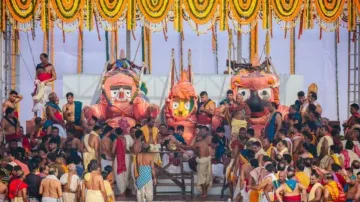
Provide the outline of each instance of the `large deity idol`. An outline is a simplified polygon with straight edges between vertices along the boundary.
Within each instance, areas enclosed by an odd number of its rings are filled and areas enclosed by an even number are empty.
[[[286,115],[288,111],[288,107],[280,105],[279,93],[280,80],[268,57],[261,65],[259,59],[256,54],[251,64],[238,64],[233,61],[230,64],[235,74],[231,79],[231,88],[235,94],[241,94],[243,101],[245,101],[249,107],[251,111],[250,117],[247,121],[250,126],[255,129],[256,134],[259,135],[261,131],[267,123],[271,124],[271,116],[274,114],[269,110],[268,103],[270,102],[275,104],[278,112],[282,113],[282,117]],[[272,71],[270,70],[272,67]]]
[[[145,90],[141,87],[145,86],[141,82],[141,78],[133,68],[140,68],[124,58],[123,50],[121,50],[121,59],[112,64],[107,65],[106,69],[103,75],[102,82],[102,91],[98,103],[89,107],[84,107],[84,114],[87,119],[89,119],[93,116],[97,117],[100,121],[106,121],[107,124],[113,127],[120,127],[121,124],[125,119],[131,127],[145,119],[151,117],[156,118],[160,111],[158,106],[150,103],[144,92]]]
[[[194,137],[194,133],[196,122],[196,115],[197,109],[196,104],[198,99],[194,87],[192,83],[192,73],[190,63],[188,71],[183,70],[180,74],[180,79],[175,85],[174,82],[175,67],[174,56],[174,49],[172,53],[173,66],[171,72],[171,82],[170,91],[166,101],[164,110],[165,114],[166,122],[168,126],[177,127],[178,125],[182,125],[185,127],[183,136],[187,144],[190,144]],[[190,57],[190,50],[189,55]]]

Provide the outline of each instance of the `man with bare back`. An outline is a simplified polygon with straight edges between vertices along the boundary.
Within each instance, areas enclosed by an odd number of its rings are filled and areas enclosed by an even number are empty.
[[[107,165],[113,166],[113,159],[114,157],[112,152],[113,146],[113,142],[110,138],[111,135],[113,131],[113,129],[112,127],[107,125],[103,130],[103,135],[101,139],[101,167],[103,171]]]
[[[295,179],[295,173],[292,171],[288,171],[287,175],[287,179],[284,184],[281,185],[276,191],[276,196],[278,200],[279,198],[279,202],[294,202],[307,201],[306,192],[306,188],[302,184],[297,182]],[[280,193],[284,193],[282,197]]]
[[[153,185],[157,185],[156,172],[155,167],[153,159],[153,155],[149,153],[139,153],[137,156],[137,161],[138,177],[136,178],[137,196],[137,201],[140,202],[144,201],[148,202],[152,202],[153,200]]]
[[[51,167],[49,170],[49,175],[41,181],[39,192],[40,195],[42,195],[42,202],[55,202],[60,201],[61,198],[63,193],[62,194],[62,189],[61,184],[59,180],[56,176],[57,170],[55,167]]]
[[[180,145],[178,146],[184,149],[193,149],[191,150],[197,149],[198,153],[198,157],[196,158],[197,166],[197,183],[198,189],[202,191],[202,196],[200,197],[207,197],[207,193],[208,189],[212,186],[212,180],[213,182],[212,175],[212,170],[211,157],[209,149],[209,140],[206,138],[202,138],[204,139],[200,140],[191,146],[184,146]]]
[[[87,170],[88,168],[88,164],[89,164],[91,160],[98,160],[96,161],[100,162],[100,139],[99,135],[98,135],[100,131],[100,127],[96,125],[97,126],[94,126],[92,131],[84,136],[82,145],[83,147],[82,149],[83,153],[84,169]]]
[[[15,91],[13,90],[9,92],[9,96],[7,100],[2,104],[2,114],[4,114],[7,108],[13,108],[15,111],[15,115],[17,119],[18,117],[18,112],[16,110],[16,104],[20,102],[20,101],[24,98]]]
[[[5,111],[5,115],[2,119],[1,122],[1,132],[0,139],[1,143],[3,143],[5,139],[6,144],[7,143],[13,140],[19,141],[20,137],[19,132],[19,126],[20,128],[19,122],[15,115],[15,111],[14,108],[8,107]]]
[[[255,186],[249,186],[250,189],[261,190],[262,190],[262,194],[260,197],[260,202],[269,202],[274,201],[274,189],[273,182],[277,180],[275,174],[273,173],[275,168],[274,167],[272,164],[272,163],[265,165],[266,174],[259,185]]]
[[[89,173],[85,174],[84,177],[84,185],[82,191],[82,195],[84,198],[84,202],[104,202],[107,197],[103,178],[100,171],[100,168],[97,162],[92,162],[89,167]]]

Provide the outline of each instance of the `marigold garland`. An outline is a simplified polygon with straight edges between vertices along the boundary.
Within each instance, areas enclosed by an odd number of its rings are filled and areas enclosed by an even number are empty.
[[[182,32],[183,26],[182,22],[183,18],[183,13],[182,4],[183,4],[182,0],[175,0],[174,13],[174,27],[176,31],[181,32]]]
[[[348,28],[350,31],[355,30],[356,30],[356,5],[355,7],[354,2],[353,0],[349,0],[347,1],[348,19]]]
[[[250,39],[250,61],[252,61],[256,53],[257,55],[258,53],[258,24],[256,24],[254,29],[251,30]]]
[[[344,3],[345,5],[345,0],[316,0],[315,2],[315,6],[317,13],[322,21],[326,22],[327,23],[332,23],[336,22],[339,18],[343,11]]]
[[[295,42],[296,44],[295,39],[295,28],[291,28],[293,29],[290,29],[290,74],[293,75],[294,75],[296,71],[295,68]]]
[[[216,11],[219,4],[219,0],[206,0],[208,1],[202,0],[184,0],[184,2],[185,8],[191,19],[197,24],[204,24],[206,23],[214,17]]]
[[[171,5],[173,5],[174,0],[155,0],[157,1],[151,0],[137,0],[137,5],[146,20],[152,23],[158,23],[164,20],[164,19],[167,15],[170,9]]]
[[[69,23],[74,21],[77,20],[83,11],[85,3],[85,0],[65,0],[67,1],[61,0],[51,0],[51,8],[55,10],[57,17],[58,17],[64,22],[65,22]]]
[[[241,24],[248,24],[256,20],[260,10],[261,0],[251,0],[253,1],[245,0],[231,0],[229,1],[230,7],[230,13],[231,11],[233,17]]]
[[[298,17],[302,8],[303,0],[291,0],[287,1],[281,0],[271,0],[271,4],[274,11],[278,18],[279,18],[283,21],[290,22],[294,21],[294,19]]]
[[[35,11],[39,5],[40,4],[40,0],[3,0],[1,1],[6,1],[5,3],[8,10],[12,18],[13,18],[19,23],[26,23],[31,21],[34,15]]]
[[[135,26],[135,12],[136,14],[135,7],[135,0],[126,0],[128,1],[127,8],[127,14],[126,18],[127,22],[127,28],[128,30],[132,30]]]
[[[80,74],[83,72],[83,60],[82,62],[83,58],[83,32],[80,28],[78,31],[78,49],[77,66],[77,73]]]
[[[312,29],[314,25],[313,15],[314,13],[314,9],[313,5],[312,0],[305,0],[303,14],[303,29]]]
[[[95,0],[96,9],[99,13],[101,17],[110,23],[113,23],[117,21],[123,13],[125,9],[127,0]]]
[[[228,4],[228,0],[220,0],[220,31],[224,31],[228,29],[228,11],[229,13]]]

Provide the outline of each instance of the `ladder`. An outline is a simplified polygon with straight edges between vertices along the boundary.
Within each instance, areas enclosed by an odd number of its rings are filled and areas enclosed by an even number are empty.
[[[354,103],[360,104],[360,73],[359,69],[360,65],[360,39],[359,41],[360,33],[360,25],[357,25],[356,30],[356,32],[348,32],[348,98],[347,106],[348,108],[347,113],[347,117],[349,117],[350,106],[353,102]]]

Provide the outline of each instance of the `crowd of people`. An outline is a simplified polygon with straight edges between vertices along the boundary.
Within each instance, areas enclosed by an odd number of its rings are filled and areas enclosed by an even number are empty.
[[[330,124],[329,120],[321,116],[322,108],[317,101],[317,92],[299,92],[297,101],[290,107],[288,114],[277,113],[277,104],[269,102],[264,104],[268,111],[267,122],[261,131],[254,130],[249,121],[251,111],[242,94],[234,95],[233,90],[228,90],[226,98],[217,106],[208,96],[206,92],[201,91],[197,114],[198,120],[191,143],[186,142],[182,136],[184,132],[184,126],[179,125],[175,128],[159,122],[154,118],[150,117],[130,128],[125,124],[121,127],[115,128],[100,122],[93,116],[89,119],[85,119],[80,102],[74,100],[74,93],[66,93],[67,103],[60,109],[58,96],[52,92],[47,95],[44,113],[46,118],[36,117],[32,129],[24,134],[24,129],[20,124],[15,106],[23,99],[15,90],[10,92],[7,100],[2,104],[3,114],[1,126],[0,202],[7,200],[15,201],[72,202],[82,201],[87,202],[115,201],[114,190],[118,189],[121,197],[137,196],[138,202],[153,202],[153,188],[157,183],[156,171],[163,165],[164,154],[150,152],[155,147],[176,152],[167,155],[175,166],[179,163],[177,159],[182,158],[197,175],[197,186],[202,193],[201,197],[206,198],[213,182],[217,182],[212,172],[212,164],[224,164],[224,188],[229,188],[230,198],[235,201],[262,201],[296,202],[309,201],[360,201],[360,145],[359,141],[360,123],[359,104],[350,105],[351,117],[342,124]],[[54,81],[57,77],[54,68],[47,60],[47,54],[41,54],[42,63],[37,66],[37,80],[41,74],[48,74],[46,79],[37,82],[37,88]],[[221,125],[214,128],[211,123],[216,117],[222,120]]]

